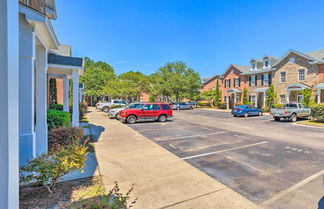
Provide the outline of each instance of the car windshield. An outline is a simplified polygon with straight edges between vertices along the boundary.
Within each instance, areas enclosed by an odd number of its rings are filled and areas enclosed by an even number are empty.
[[[187,103],[180,103],[180,105],[187,105]]]
[[[144,105],[145,104],[140,104],[134,109],[141,109]]]
[[[138,104],[130,104],[127,108],[131,109],[135,108],[141,104],[136,103]]]

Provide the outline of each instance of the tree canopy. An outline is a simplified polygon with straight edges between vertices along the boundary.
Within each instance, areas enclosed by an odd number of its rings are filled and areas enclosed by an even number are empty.
[[[154,74],[150,75],[151,86],[149,87],[150,93],[156,96],[160,95],[161,96],[168,96],[178,101],[184,98],[193,98],[198,95],[201,83],[199,74],[192,69],[188,67],[185,63],[177,61],[179,62],[170,62],[165,65],[157,70]]]

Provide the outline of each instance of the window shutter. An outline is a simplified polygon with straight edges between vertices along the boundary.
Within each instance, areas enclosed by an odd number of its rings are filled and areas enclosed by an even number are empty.
[[[259,76],[255,75],[255,86],[259,85],[258,84],[258,77]]]
[[[249,76],[249,86],[251,86],[251,76]]]
[[[231,86],[231,79],[227,80],[229,81],[229,89]]]
[[[238,78],[238,87],[240,87],[240,78]]]
[[[269,86],[272,82],[272,75],[273,74],[269,73]]]
[[[264,85],[264,75],[261,75],[261,85]]]

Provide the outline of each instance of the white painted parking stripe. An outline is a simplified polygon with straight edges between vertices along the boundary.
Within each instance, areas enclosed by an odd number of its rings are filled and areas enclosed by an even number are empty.
[[[222,131],[221,132],[217,132],[205,134],[201,134],[195,135],[186,136],[171,138],[154,138],[157,140],[172,140],[179,139],[190,138],[195,137],[206,136],[220,134],[226,133]]]
[[[213,152],[206,153],[198,155],[190,156],[182,158],[184,160],[196,158],[206,156],[215,154],[224,152],[229,151],[235,150],[248,147],[255,146],[263,144],[268,143],[268,141],[264,141],[262,142],[256,143],[242,146],[238,147],[231,148],[223,150],[221,150]]]

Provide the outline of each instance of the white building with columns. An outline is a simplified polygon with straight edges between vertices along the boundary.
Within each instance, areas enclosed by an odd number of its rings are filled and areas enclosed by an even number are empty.
[[[22,165],[32,158],[47,152],[48,137],[47,118],[48,100],[47,96],[48,88],[48,77],[53,76],[61,77],[65,80],[64,91],[65,89],[64,106],[64,110],[69,111],[68,103],[69,99],[69,79],[72,79],[73,87],[73,104],[72,125],[78,127],[79,125],[79,76],[83,74],[83,67],[82,58],[62,56],[49,53],[50,49],[57,49],[60,45],[50,21],[56,19],[56,15],[55,0],[11,0],[0,0],[0,96],[2,100],[0,104],[0,166],[1,170],[0,175],[0,209],[8,208],[12,209],[19,208],[18,181],[19,183],[19,165]]]

